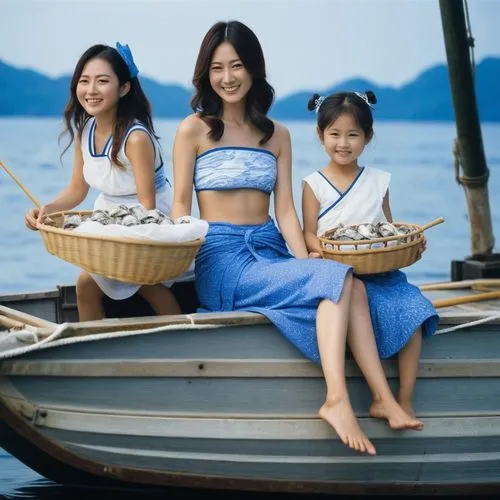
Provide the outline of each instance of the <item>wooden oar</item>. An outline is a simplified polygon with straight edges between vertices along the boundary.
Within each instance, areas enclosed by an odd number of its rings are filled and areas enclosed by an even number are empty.
[[[22,329],[26,327],[26,324],[23,323],[19,321],[9,318],[0,315],[0,326],[2,326],[8,328],[13,328]]]
[[[421,226],[420,229],[423,231],[430,228],[435,226],[444,222],[444,218],[443,217],[439,217],[434,220],[428,223]]]
[[[469,280],[464,280],[448,282],[433,283],[423,284],[418,286],[420,290],[424,291],[441,290],[463,289],[465,288],[488,287],[500,287],[500,279],[473,279]]]
[[[436,299],[432,301],[433,306],[436,308],[446,307],[461,304],[480,301],[498,299],[500,298],[500,291],[494,291],[490,292],[479,293],[465,296],[447,298],[443,299]]]
[[[24,185],[20,182],[12,171],[6,166],[4,162],[0,160],[0,165],[11,177],[16,183],[24,192],[37,207],[39,208],[42,206],[38,201]]]

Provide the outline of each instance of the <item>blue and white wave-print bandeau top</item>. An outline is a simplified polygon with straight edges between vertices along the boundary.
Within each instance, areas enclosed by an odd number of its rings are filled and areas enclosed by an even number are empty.
[[[275,185],[277,172],[277,160],[273,153],[264,148],[236,147],[220,147],[208,150],[203,153],[196,158],[194,177],[194,186],[196,191],[214,190],[253,189],[262,191],[269,194],[273,191]]]

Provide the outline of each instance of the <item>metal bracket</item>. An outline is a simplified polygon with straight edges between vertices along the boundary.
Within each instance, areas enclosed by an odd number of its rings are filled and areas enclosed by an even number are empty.
[[[42,426],[45,422],[47,415],[47,410],[39,408],[34,405],[31,405],[26,403],[22,403],[19,407],[19,412],[22,417],[31,422],[32,425],[37,426]]]

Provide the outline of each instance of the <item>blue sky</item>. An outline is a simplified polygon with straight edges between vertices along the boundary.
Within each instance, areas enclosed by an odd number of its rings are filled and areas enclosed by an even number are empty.
[[[438,0],[134,0],[86,0],[0,0],[0,59],[17,66],[36,69],[52,77],[70,73],[77,59],[86,48],[95,43],[113,44],[117,40],[130,45],[142,74],[164,83],[179,83],[189,87],[196,57],[203,35],[215,21],[237,19],[249,25],[261,40],[266,58],[269,79],[280,97],[300,89],[320,91],[346,78],[363,76],[377,83],[398,86],[412,79],[424,69],[446,60]],[[496,33],[500,19],[500,0],[468,0],[472,33],[475,39],[475,56],[477,62],[490,55],[500,57],[500,36]]]

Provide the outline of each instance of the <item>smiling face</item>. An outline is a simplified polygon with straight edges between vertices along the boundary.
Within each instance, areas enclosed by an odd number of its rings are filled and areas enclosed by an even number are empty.
[[[119,98],[126,94],[130,87],[129,81],[121,87],[117,76],[108,62],[99,58],[95,58],[86,63],[83,69],[76,88],[76,95],[79,102],[88,114],[92,116],[101,116],[115,112],[118,104]]]
[[[252,77],[248,72],[231,44],[227,42],[223,42],[214,52],[211,62],[209,72],[209,78],[211,86],[215,93],[226,103],[233,104],[240,102],[245,98],[252,85]]]
[[[343,113],[321,133],[318,131],[321,141],[327,153],[333,162],[341,166],[346,166],[357,163],[357,159],[362,153],[370,138],[367,138],[364,132],[356,122],[350,113]]]

